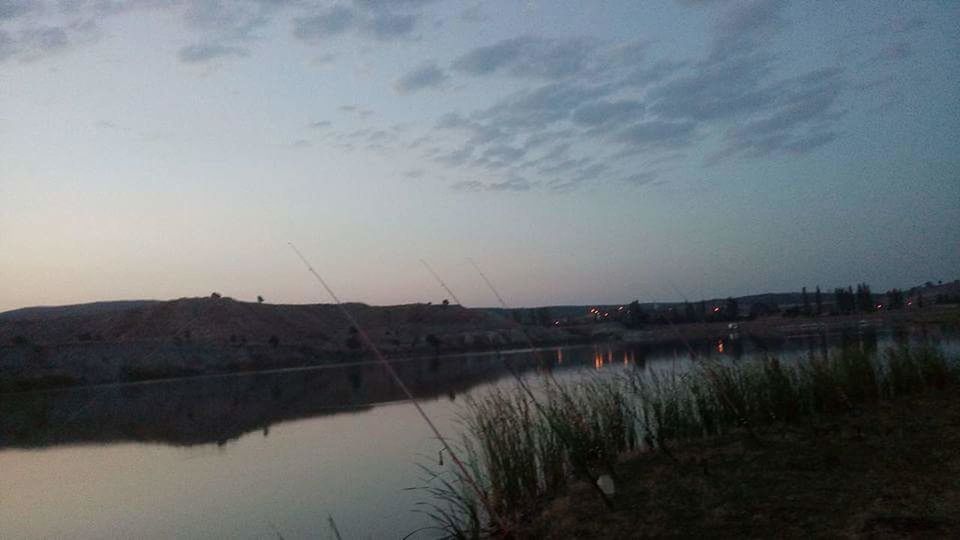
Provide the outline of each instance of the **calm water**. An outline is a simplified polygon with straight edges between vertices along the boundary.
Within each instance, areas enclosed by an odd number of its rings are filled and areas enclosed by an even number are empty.
[[[439,444],[376,363],[347,366],[0,396],[0,538],[168,538],[172,536],[198,538],[322,538],[331,537],[327,516],[331,516],[345,538],[399,538],[430,523],[414,510],[424,494],[407,489],[420,484],[417,461],[436,465]],[[402,378],[422,400],[426,411],[449,437],[458,433],[457,415],[466,394],[480,394],[513,381],[500,358],[490,353],[399,361],[395,364]],[[545,350],[536,356],[524,351],[506,356],[525,377],[536,382],[539,370],[550,369],[563,379],[612,370],[680,367],[690,362],[686,344],[654,346],[606,345]],[[936,330],[897,332],[867,330],[840,336],[809,335],[775,342],[738,338],[695,344],[699,354],[746,359],[767,350],[784,357],[800,358],[846,344],[880,348],[902,339],[930,339],[957,354],[960,350],[959,337]],[[427,532],[413,538],[430,538]]]

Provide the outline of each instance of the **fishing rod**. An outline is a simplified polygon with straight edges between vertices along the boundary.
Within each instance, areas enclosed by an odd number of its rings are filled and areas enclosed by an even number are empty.
[[[551,416],[545,410],[530,388],[520,375],[513,367],[508,359],[500,354],[497,349],[497,356],[501,358],[505,366],[516,380],[518,384],[531,401],[537,411],[546,421],[549,427],[561,441],[565,440],[563,433],[554,423]],[[587,466],[583,464],[580,468],[582,473],[587,477],[607,507],[612,510],[614,507],[613,502],[602,488],[597,483],[598,479],[591,474]],[[507,304],[491,282],[472,258],[468,258],[500,303],[503,308],[508,310],[512,309]],[[536,346],[525,328],[518,324],[537,362],[541,363],[540,351]],[[551,370],[547,370],[548,384],[552,382],[570,406],[571,410],[575,410],[572,405],[572,400],[561,388],[559,384],[554,378]],[[431,271],[434,276],[443,287],[455,297],[436,273]],[[424,261],[424,265],[429,269],[429,265]]]
[[[507,533],[506,523],[496,511],[477,482],[469,472],[467,468],[430,418],[423,409],[418,401],[403,381],[392,365],[386,358],[367,333],[359,324],[333,290],[292,242],[288,244],[331,298],[344,317],[356,330],[361,340],[374,355],[377,361],[382,364],[390,376],[412,404],[418,413],[442,445],[444,449],[478,497],[490,516],[496,521],[504,533]]]
[[[427,262],[426,260],[421,258],[420,261],[428,271],[439,283],[442,288],[453,298],[457,305],[463,305],[459,298],[457,296],[446,284]]]

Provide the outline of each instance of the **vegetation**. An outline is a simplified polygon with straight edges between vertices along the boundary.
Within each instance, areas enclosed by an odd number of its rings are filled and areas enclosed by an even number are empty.
[[[471,464],[475,481],[482,487],[482,496],[466,488],[468,480],[450,471],[433,475],[429,489],[448,505],[432,507],[428,512],[437,519],[438,527],[453,537],[477,537],[514,531],[542,512],[547,503],[576,479],[593,486],[601,474],[617,480],[622,456],[638,451],[672,458],[677,449],[705,439],[739,434],[759,443],[761,431],[776,427],[807,425],[820,419],[862,413],[894,398],[960,385],[960,371],[956,360],[948,360],[940,350],[927,346],[911,348],[903,346],[879,353],[850,348],[836,355],[789,363],[772,358],[741,364],[706,361],[687,371],[631,371],[616,377],[595,378],[582,382],[561,384],[548,379],[545,389],[536,398],[525,388],[496,392],[468,403],[464,416],[467,434],[461,450]]]

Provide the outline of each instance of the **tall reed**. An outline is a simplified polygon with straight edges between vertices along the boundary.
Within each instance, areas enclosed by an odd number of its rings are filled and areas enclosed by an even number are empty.
[[[548,383],[534,405],[532,394],[522,389],[498,390],[467,401],[463,450],[492,510],[511,523],[522,524],[574,478],[588,480],[604,473],[616,477],[617,462],[627,452],[642,448],[651,451],[663,451],[670,442],[713,436],[738,430],[752,431],[756,426],[803,421],[815,416],[841,414],[908,394],[960,385],[960,370],[957,359],[950,360],[937,348],[925,346],[892,348],[880,353],[849,348],[836,354],[787,363],[772,357],[735,364],[705,359],[686,372],[674,370],[628,370],[615,377],[593,378],[564,383]],[[476,503],[455,470],[453,479],[434,484],[432,494],[448,506],[436,516],[453,537],[477,537],[492,529],[484,525]]]

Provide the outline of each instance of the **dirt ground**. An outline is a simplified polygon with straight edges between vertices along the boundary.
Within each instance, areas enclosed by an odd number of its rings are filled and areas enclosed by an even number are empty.
[[[589,486],[576,484],[566,495],[552,502],[521,536],[540,538],[636,538],[659,537],[710,538],[722,537],[777,538],[843,537],[864,538],[960,538],[960,399],[956,389],[904,399],[852,415],[823,419],[799,426],[781,426],[763,429],[754,440],[746,434],[676,445],[669,457],[661,453],[636,455],[623,463],[616,481],[615,510],[607,510]]]

